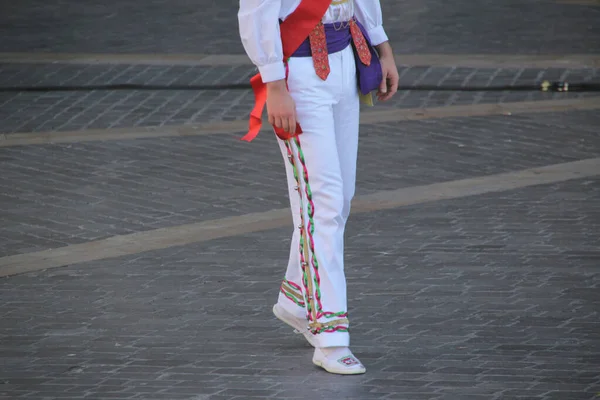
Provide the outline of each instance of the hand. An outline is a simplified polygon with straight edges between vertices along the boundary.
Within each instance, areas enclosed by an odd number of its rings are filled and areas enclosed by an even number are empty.
[[[269,123],[276,128],[278,128],[291,135],[296,133],[297,120],[296,107],[295,103],[287,89],[285,80],[278,80],[280,81],[268,82],[267,85],[267,110]]]
[[[397,92],[399,83],[399,75],[392,49],[388,41],[376,46],[376,47],[380,56],[380,61],[383,74],[383,78],[378,92],[377,93],[377,97],[379,101],[386,101],[393,97],[396,92]]]

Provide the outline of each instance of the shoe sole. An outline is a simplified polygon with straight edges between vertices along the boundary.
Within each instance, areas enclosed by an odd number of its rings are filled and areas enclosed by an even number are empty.
[[[309,332],[303,333],[308,328],[297,325],[292,319],[286,319],[286,312],[278,308],[276,304],[273,307],[273,313],[278,319],[296,330],[300,331],[311,346],[317,347],[317,342],[315,338]]]
[[[343,369],[329,369],[325,367],[323,363],[314,359],[312,361],[314,365],[315,365],[323,369],[328,372],[333,374],[344,375],[357,375],[366,373],[366,368],[359,369],[355,370]]]

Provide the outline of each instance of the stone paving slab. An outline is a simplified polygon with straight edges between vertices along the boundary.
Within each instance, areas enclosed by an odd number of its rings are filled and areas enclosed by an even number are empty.
[[[287,255],[291,227],[48,271],[22,275],[0,280],[1,318],[0,339],[0,396],[16,399],[150,399],[221,400],[261,398],[296,399],[300,398],[478,400],[501,399],[592,400],[600,387],[600,324],[597,311],[600,304],[597,237],[600,233],[600,179],[593,178],[351,216],[346,243],[353,348],[369,369],[365,376],[337,377],[322,372],[310,364],[311,350],[303,340],[276,321],[270,314]]]
[[[174,125],[240,120],[246,120],[255,100],[250,90],[181,91],[169,90],[165,91],[109,91],[22,93],[0,93],[0,132],[36,132]],[[111,84],[204,85],[231,83],[246,83],[255,72],[252,66],[213,67],[187,66],[29,64],[0,64],[0,87],[17,86],[68,86]],[[600,69],[581,69],[553,68],[545,69],[527,68],[402,67],[400,71],[402,84],[417,85],[463,87],[492,87],[518,85],[540,85],[544,80],[577,83],[600,83]],[[573,98],[580,98],[598,93],[586,93],[502,92],[412,91],[402,90],[392,101],[378,104],[377,109],[429,107]]]
[[[238,34],[237,17],[238,1],[160,0],[146,1],[142,6],[135,0],[86,1],[66,0],[52,3],[42,0],[3,2],[0,17],[0,52],[22,52],[171,53],[201,53],[205,54],[244,53]],[[564,4],[553,0],[500,1],[484,0],[476,2],[469,0],[455,0],[451,5],[440,0],[403,0],[399,1],[382,1],[385,27],[397,51],[401,53],[447,53],[529,54],[600,53],[600,26],[597,22],[600,15],[600,6]]]
[[[223,134],[193,137],[147,139],[111,142],[95,142],[1,148],[0,203],[0,255],[4,256],[65,246],[117,235],[225,217],[288,207],[281,156],[271,134],[260,135],[252,144],[238,141],[236,136]],[[597,135],[600,115],[595,110],[547,114],[442,119],[380,124],[363,129],[359,154],[358,195],[380,191],[506,172],[595,157],[600,153],[600,143]]]

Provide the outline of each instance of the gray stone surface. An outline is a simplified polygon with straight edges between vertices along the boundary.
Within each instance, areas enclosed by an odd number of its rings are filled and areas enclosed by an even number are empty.
[[[0,2],[0,51],[21,52],[27,51],[129,53],[244,53],[239,38],[236,18],[238,1],[153,0],[142,2],[131,0],[86,1],[66,0],[50,2],[44,0],[8,1]],[[468,0],[457,0],[450,3],[439,0],[404,0],[400,1],[383,1],[384,25],[399,53],[510,53],[529,54],[600,53],[600,26],[597,22],[600,15],[600,7],[560,3],[553,0],[499,1],[486,0],[475,2]]]
[[[255,98],[249,90],[181,91],[129,91],[56,92],[36,93],[0,93],[0,133],[29,132],[172,125],[247,119]],[[247,83],[255,69],[249,66],[227,67],[201,67],[122,65],[0,64],[0,87],[20,86],[124,84],[128,83],[160,85],[205,85],[229,83]],[[455,68],[427,67],[402,67],[400,71],[402,85],[422,85],[444,87],[493,87],[519,85],[538,85],[545,80],[578,83],[594,82],[600,84],[600,70],[596,69]],[[402,90],[392,101],[379,104],[377,109],[427,107],[572,98],[578,98],[599,93],[556,93],[507,91],[469,92],[445,91],[416,91]]]
[[[310,363],[311,350],[303,340],[275,320],[270,313],[286,259],[289,229],[281,229],[19,276],[0,280],[1,315],[0,342],[0,396],[13,399],[123,399],[200,400],[269,398],[286,399],[488,399],[593,399],[600,388],[600,324],[597,311],[600,305],[597,237],[600,233],[600,179],[586,179],[361,215],[351,218],[347,237],[347,257],[353,349],[369,369],[365,376],[335,377],[320,371]]]
[[[121,234],[266,210],[288,207],[281,156],[271,134],[262,134],[251,144],[237,140],[241,135],[220,135],[202,136],[0,148],[0,220],[0,255],[6,255],[58,247]],[[409,121],[363,127],[359,157],[358,194],[498,173],[594,157],[600,154],[598,131],[600,114],[594,110],[564,113]]]
[[[353,348],[370,370],[360,377],[333,377],[310,365],[311,349],[269,314],[286,261],[290,229],[285,228],[0,279],[0,400],[133,400],[366,399],[421,400],[593,400],[600,391],[600,251],[600,179],[592,178],[352,216],[348,230],[347,255]],[[121,234],[287,206],[281,159],[270,135],[262,135],[250,146],[229,135],[0,148],[0,256],[59,247]],[[375,125],[363,128],[360,153],[359,194],[496,173],[599,156],[598,111],[416,121]],[[0,1],[0,51],[194,53],[242,53],[235,20],[237,2],[147,1],[55,1]],[[560,4],[549,0],[453,1],[383,1],[386,28],[398,53],[598,53],[600,49],[599,7]],[[251,100],[250,93],[226,92],[110,92],[0,95],[1,132],[64,130],[190,123],[246,118]],[[251,68],[146,67],[142,66],[10,65],[0,65],[0,84],[83,84],[116,82],[199,83],[246,80]],[[545,70],[402,68],[403,83],[488,85],[538,82],[542,80],[598,81],[598,70]],[[387,107],[419,107],[576,97],[580,94],[403,92]]]

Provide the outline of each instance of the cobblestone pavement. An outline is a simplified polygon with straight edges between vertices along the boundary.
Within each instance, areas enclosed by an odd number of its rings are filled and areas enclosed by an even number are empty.
[[[140,126],[174,125],[247,119],[253,104],[253,94],[249,91],[220,90],[216,91],[107,91],[28,93],[0,93],[0,133],[116,128]],[[255,70],[248,66],[226,67],[199,67],[122,65],[0,64],[0,87],[19,86],[67,85],[71,86],[127,83],[169,85],[198,85],[232,83],[247,83]],[[578,83],[594,82],[600,84],[600,69],[473,68],[407,67],[400,69],[402,83],[406,85],[425,85],[453,87],[497,87],[511,85],[538,85],[545,80]],[[427,107],[572,98],[579,98],[598,93],[558,93],[507,91],[472,92],[442,91],[403,91],[391,102],[378,104],[377,109]]]
[[[87,399],[236,400],[259,398],[483,400],[498,399],[592,400],[600,389],[599,253],[596,240],[600,231],[600,178],[567,182],[355,216],[349,225],[347,267],[349,282],[353,348],[369,369],[366,375],[355,377],[330,376],[310,364],[311,348],[270,316],[287,251],[289,229],[281,229],[4,279],[0,281],[2,327],[0,349],[2,360],[0,392],[1,399]]]
[[[237,30],[237,1],[148,0],[142,3],[134,0],[89,0],[85,2],[70,0],[51,2],[42,0],[12,1],[0,4],[0,52],[42,51],[61,52],[184,53],[243,53]],[[567,4],[551,0],[499,1],[485,0],[474,2],[470,0],[456,0],[450,3],[439,0],[404,0],[400,1],[383,1],[384,23],[397,51],[401,53],[504,53],[535,54],[600,53],[600,7]]]
[[[274,229],[0,279],[0,400],[244,400],[248,399],[455,400],[592,400],[600,398],[600,175],[594,177],[352,215],[346,240],[353,350],[369,368],[366,376],[342,377],[326,374],[310,364],[311,348],[270,315],[287,256],[290,228]],[[238,142],[239,133],[198,136],[9,147],[0,148],[0,257],[71,245],[129,233],[287,207],[281,157],[270,135],[263,134],[252,144]],[[366,126],[362,129],[358,195],[600,157],[600,112],[582,111],[393,122]],[[0,52],[53,52],[242,54],[235,21],[236,1],[57,1],[0,2]],[[407,0],[383,3],[386,28],[398,53],[559,54],[600,52],[600,8],[545,0],[455,1]],[[249,92],[215,91],[94,92],[0,94],[0,133],[185,124],[246,118],[252,99]],[[111,83],[198,84],[246,82],[252,68],[118,65],[0,64],[0,85],[77,85]],[[495,86],[557,80],[599,82],[599,69],[573,69],[401,67],[404,84]],[[586,97],[580,93],[474,92],[403,92],[385,106],[391,109]]]
[[[281,156],[272,136],[264,133],[252,144],[238,141],[239,135],[219,134],[204,136],[0,148],[0,162],[2,166],[0,204],[0,256],[46,249],[145,230],[287,207]],[[594,157],[600,154],[598,132],[600,113],[594,110],[564,113],[409,121],[365,126],[362,131],[358,194],[492,174]]]
[[[347,264],[354,349],[370,369],[364,377],[329,376],[310,365],[311,349],[269,315],[287,253],[289,229],[278,229],[0,279],[0,358],[0,399],[56,400],[83,399],[239,400],[253,398],[298,399],[302,398],[475,400],[484,399],[592,400],[600,389],[600,345],[599,292],[600,178],[591,178],[356,215],[349,226]],[[235,142],[230,134],[193,137],[0,148],[3,222],[0,232],[3,254],[57,247],[123,233],[286,206],[280,157],[267,134],[251,145]],[[472,177],[599,156],[598,112],[578,112],[415,121],[376,125],[364,130],[360,158],[359,193]]]

